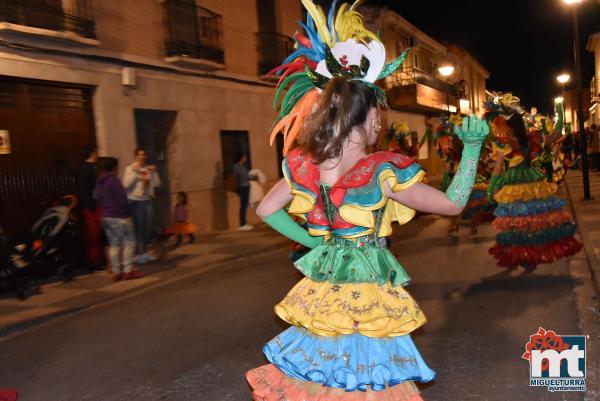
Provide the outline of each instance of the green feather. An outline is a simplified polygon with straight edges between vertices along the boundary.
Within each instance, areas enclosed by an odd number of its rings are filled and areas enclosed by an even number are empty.
[[[383,79],[390,75],[391,74],[399,68],[405,60],[407,56],[410,49],[411,48],[408,48],[397,58],[391,62],[385,65],[378,77],[377,80]]]
[[[273,104],[273,108],[276,108],[282,94],[286,89],[289,83],[293,81],[301,79],[303,77],[307,77],[306,73],[304,72],[298,72],[300,73],[295,73],[288,76],[279,86],[276,92]]]
[[[280,114],[282,117],[286,115],[290,112],[301,97],[307,92],[314,87],[311,80],[302,84],[294,85],[286,94],[282,101]]]

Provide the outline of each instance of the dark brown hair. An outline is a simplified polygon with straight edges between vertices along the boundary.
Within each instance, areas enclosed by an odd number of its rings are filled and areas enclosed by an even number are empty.
[[[117,169],[118,165],[118,159],[117,159],[113,157],[105,157],[101,159],[100,166],[100,171],[106,173],[111,173],[115,171]]]
[[[360,82],[335,77],[330,80],[321,96],[316,109],[307,120],[302,130],[300,141],[300,145],[304,151],[311,155],[316,163],[321,163],[327,159],[339,157],[342,153],[344,142],[349,136],[353,128],[364,124],[372,107],[377,107],[378,102],[374,90]]]

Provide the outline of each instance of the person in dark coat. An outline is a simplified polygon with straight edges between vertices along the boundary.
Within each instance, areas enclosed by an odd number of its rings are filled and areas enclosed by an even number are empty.
[[[94,197],[94,191],[96,184],[97,172],[97,149],[93,146],[87,146],[83,152],[84,162],[80,168],[77,184],[77,195],[79,204],[83,219],[84,237],[85,259],[89,268],[94,269],[99,269],[105,265],[102,243],[102,230],[100,220],[100,211],[97,207]]]

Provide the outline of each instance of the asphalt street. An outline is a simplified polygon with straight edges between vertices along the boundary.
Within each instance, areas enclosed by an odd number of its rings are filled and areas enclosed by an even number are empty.
[[[232,262],[197,276],[46,324],[0,342],[0,387],[13,387],[21,392],[20,401],[141,401],[158,400],[181,401],[250,401],[250,392],[243,376],[247,370],[267,362],[261,352],[262,345],[287,327],[277,319],[271,309],[301,277],[287,259],[288,248],[280,251]],[[534,274],[506,273],[496,267],[487,250],[493,240],[493,229],[488,225],[473,237],[466,226],[455,236],[446,236],[447,220],[427,215],[399,228],[393,238],[392,249],[413,279],[409,290],[429,318],[428,324],[412,336],[426,361],[437,373],[437,380],[422,387],[423,399],[431,401],[525,401],[584,400],[580,393],[552,393],[543,388],[529,387],[529,363],[521,357],[526,343],[540,326],[564,334],[578,334],[572,283],[565,262],[542,266]]]

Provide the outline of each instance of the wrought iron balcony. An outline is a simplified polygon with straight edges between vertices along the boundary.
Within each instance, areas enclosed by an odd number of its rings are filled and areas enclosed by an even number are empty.
[[[386,80],[386,87],[392,108],[402,109],[410,111],[429,112],[450,111],[458,109],[458,93],[456,85],[442,80],[424,71],[414,67],[408,67],[397,71]]]
[[[292,38],[282,34],[270,32],[260,32],[256,34],[259,54],[259,75],[265,75],[278,66],[281,65],[282,61],[294,51],[294,42]]]
[[[0,2],[0,22],[55,31],[68,32],[73,33],[84,38],[95,39],[95,30],[94,21],[92,15],[92,7],[91,0],[73,0],[64,5],[62,0],[4,0]]]
[[[224,64],[224,55],[222,35],[222,16],[197,5],[191,0],[167,0],[164,4],[165,15],[166,53],[167,57],[178,60],[190,58],[200,60],[206,60],[219,64]]]
[[[404,86],[418,84],[424,85],[450,95],[455,96],[456,94],[456,88],[453,84],[438,78],[433,75],[414,67],[409,67],[396,71],[392,76],[394,86]]]

